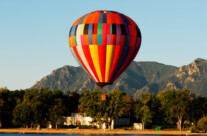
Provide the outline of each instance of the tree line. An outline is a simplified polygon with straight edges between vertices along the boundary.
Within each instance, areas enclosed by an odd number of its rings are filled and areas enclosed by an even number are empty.
[[[47,89],[34,89],[20,90],[10,91],[6,88],[1,88],[0,91],[0,126],[4,128],[23,127],[32,127],[34,123],[35,124],[39,124],[42,127],[46,127],[48,121],[50,121],[53,125],[57,127],[57,119],[62,117],[63,116],[67,116],[71,114],[71,112],[72,112],[78,109],[79,99],[80,95],[76,92],[72,92],[68,91],[68,93],[64,94],[63,94],[61,90],[54,90],[52,91],[46,88]]]
[[[166,128],[177,126],[180,131],[183,127],[186,127],[193,122],[194,126],[197,126],[197,122],[202,118],[206,118],[207,112],[207,98],[205,97],[197,96],[186,89],[182,90],[172,90],[160,91],[158,94],[142,93],[139,98],[135,98],[119,90],[114,90],[106,95],[106,100],[101,99],[102,92],[98,89],[92,90],[86,90],[84,94],[80,94],[75,91],[74,92],[70,91],[64,93],[60,90],[39,89],[32,89],[11,91],[6,88],[0,88],[0,126],[4,128],[19,127],[31,127],[35,124],[38,124],[42,127],[46,127],[47,122],[50,121],[53,125],[57,127],[57,120],[63,116],[70,116],[72,112],[74,112],[80,109],[92,118],[92,123],[95,122],[101,123],[105,122],[110,126],[113,119],[118,119],[121,117],[126,117],[130,119],[130,123],[141,122],[145,127],[149,128],[160,125]]]

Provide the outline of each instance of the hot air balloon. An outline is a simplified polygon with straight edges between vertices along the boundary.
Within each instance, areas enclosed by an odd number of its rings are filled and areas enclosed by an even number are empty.
[[[140,48],[141,40],[141,34],[140,30],[137,25],[132,19],[125,15],[115,11],[98,10],[100,11],[94,11],[85,15],[81,17],[77,20],[75,22],[72,26],[69,33],[69,46],[72,53],[75,58],[80,65],[93,79],[96,83],[101,89],[106,85],[112,84],[120,75],[130,64],[133,60],[137,54]]]

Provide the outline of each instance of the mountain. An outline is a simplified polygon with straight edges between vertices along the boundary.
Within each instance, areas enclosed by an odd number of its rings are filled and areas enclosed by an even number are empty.
[[[111,86],[107,86],[103,88],[106,92],[113,90],[121,90],[125,91],[128,95],[138,95],[143,92],[151,92],[149,93],[155,92],[156,94],[160,91],[168,89],[189,89],[197,95],[207,96],[207,60],[202,59],[198,58],[198,59],[194,60],[191,64],[182,66],[183,67],[177,67],[163,64],[155,62],[133,62],[127,69]],[[34,85],[33,88],[48,88],[52,90],[59,89],[65,92],[69,90],[73,91],[74,90],[78,90],[81,94],[86,89],[92,89],[98,88],[92,78],[80,67],[66,66],[55,70],[49,75],[43,78]]]
[[[193,92],[198,95],[205,96],[207,96],[207,60],[201,59],[199,58],[195,60],[190,64],[185,66],[183,66],[178,69],[169,77],[167,81],[162,84],[165,85],[161,88],[164,89],[169,89],[171,88],[176,89],[180,89],[187,88],[191,90]]]

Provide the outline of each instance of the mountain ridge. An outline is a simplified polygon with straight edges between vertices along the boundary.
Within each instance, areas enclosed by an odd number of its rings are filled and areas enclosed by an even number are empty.
[[[117,90],[121,90],[125,91],[128,95],[138,95],[143,92],[148,92],[152,93],[153,92],[157,93],[164,90],[169,89],[189,89],[197,95],[207,96],[207,92],[205,91],[207,87],[207,60],[199,58],[196,58],[192,63],[178,67],[170,65],[166,65],[158,62],[150,61],[143,61],[137,62],[133,61],[132,63],[113,84],[114,85],[104,87],[105,91]],[[92,89],[98,88],[93,80],[81,67],[77,67],[65,65],[63,67],[53,70],[51,74],[44,77],[41,80],[36,82],[36,84],[31,88],[48,88],[52,90],[59,89],[65,92],[69,90],[73,91],[76,90],[82,94],[86,89]]]

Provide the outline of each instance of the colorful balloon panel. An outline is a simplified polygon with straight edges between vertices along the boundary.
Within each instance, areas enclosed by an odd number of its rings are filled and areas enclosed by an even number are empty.
[[[134,21],[125,15],[114,11],[105,11],[99,10],[101,11],[95,11],[85,15],[79,18],[72,26],[69,33],[69,46],[73,55],[77,61],[88,74],[93,78],[96,83],[113,83],[119,76],[130,64],[133,60],[138,52],[141,44],[141,33],[138,27]]]

